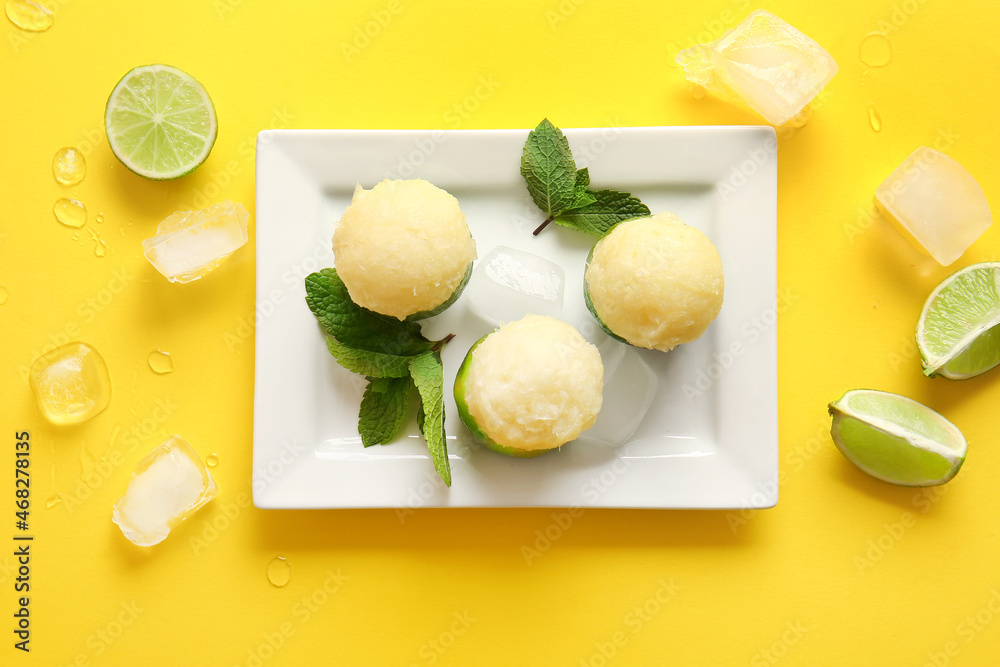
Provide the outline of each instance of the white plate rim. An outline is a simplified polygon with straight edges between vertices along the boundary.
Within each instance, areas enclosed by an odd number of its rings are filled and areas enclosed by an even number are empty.
[[[435,169],[462,170],[462,153],[449,151],[453,146],[501,146],[509,154],[522,145],[528,129],[498,130],[267,130],[258,135],[256,161],[256,215],[257,291],[255,318],[255,378],[253,464],[253,499],[257,508],[278,509],[386,507],[404,511],[418,507],[517,507],[582,506],[632,508],[767,508],[776,505],[778,494],[777,363],[777,325],[758,332],[752,352],[739,361],[753,364],[754,387],[727,387],[736,372],[725,368],[717,382],[727,410],[737,407],[733,422],[720,425],[730,442],[749,432],[754,445],[706,476],[707,489],[679,496],[654,488],[656,479],[642,479],[649,461],[633,467],[626,456],[615,458],[606,468],[618,488],[599,493],[584,481],[574,492],[540,499],[503,492],[499,500],[489,492],[460,496],[435,484],[432,476],[423,475],[402,488],[351,465],[328,466],[311,453],[317,448],[297,437],[283,437],[283,426],[310,417],[296,413],[294,384],[280,372],[283,356],[327,354],[320,341],[316,351],[282,348],[281,327],[288,313],[306,308],[288,275],[289,267],[308,268],[310,253],[318,259],[318,246],[307,230],[296,230],[288,212],[298,204],[291,197],[323,199],[325,174],[340,152],[349,153],[353,162],[339,165],[341,185],[347,172],[362,182],[385,176],[422,176],[435,183]],[[759,313],[777,312],[776,286],[777,144],[774,129],[766,126],[674,126],[664,127],[596,128],[564,129],[576,154],[600,148],[601,187],[628,187],[630,178],[615,171],[615,155],[648,150],[653,180],[708,189],[717,218],[739,233],[757,256],[759,272],[751,276]],[[480,179],[519,177],[516,163],[484,166]],[[337,490],[340,484],[357,489],[359,483],[376,490],[359,500]],[[698,474],[698,457],[675,462],[678,475]],[[465,427],[451,420],[448,433]],[[634,493],[618,492],[633,485],[641,489]],[[408,155],[399,147],[418,147]],[[662,159],[659,152],[665,149],[672,155]],[[732,280],[727,268],[727,295]],[[402,173],[408,163],[415,173]]]

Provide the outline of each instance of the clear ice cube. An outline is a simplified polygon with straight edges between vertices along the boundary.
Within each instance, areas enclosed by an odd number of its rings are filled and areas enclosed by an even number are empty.
[[[203,461],[187,442],[174,434],[154,449],[137,464],[124,495],[114,506],[112,519],[121,529],[126,538],[138,546],[152,546],[164,540],[173,528],[218,494],[218,489]]]
[[[827,51],[809,37],[768,11],[758,10],[713,42],[698,45],[680,52],[676,61],[684,67],[686,77],[726,101],[753,109],[773,125],[782,125],[800,113],[838,71],[837,64]]]
[[[96,349],[83,342],[71,342],[40,356],[34,361],[30,369],[29,381],[41,411],[48,420],[56,424],[66,425],[80,423],[90,419],[104,410],[110,402],[111,388],[110,376],[105,362]]]
[[[956,261],[992,224],[991,212],[983,190],[973,176],[959,163],[952,158],[929,147],[919,147],[876,189],[875,203],[880,212],[919,250],[927,253],[942,265],[946,266]]]
[[[503,246],[496,246],[481,260],[477,262],[467,292],[473,311],[487,321],[495,325],[518,320],[530,313],[557,317],[561,314],[565,281],[565,273],[561,267],[547,259],[527,252]]]
[[[248,240],[248,213],[242,205],[227,200],[207,208],[194,211],[177,211],[158,224],[156,235],[143,241],[144,255],[157,270],[172,282],[186,283],[199,279],[217,267]]]
[[[582,434],[579,439],[616,447],[626,445],[638,429],[651,406],[658,387],[658,377],[635,348],[609,338],[598,346],[604,363],[605,375],[603,402],[600,412],[593,426]]]

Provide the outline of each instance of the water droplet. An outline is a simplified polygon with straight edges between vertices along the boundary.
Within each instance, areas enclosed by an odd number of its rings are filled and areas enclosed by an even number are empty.
[[[206,457],[206,465],[210,467],[217,467],[219,463],[219,456],[214,452]]]
[[[95,219],[97,223],[103,223],[104,219],[104,215],[103,212],[99,212],[96,216]]]
[[[56,201],[53,209],[56,219],[61,223],[67,226],[75,228],[82,228],[86,222],[87,216],[86,209],[82,202],[73,199],[61,198]]]
[[[87,230],[89,236],[95,243],[94,252],[97,257],[105,257],[107,250],[107,246],[100,234],[93,229],[88,227]]]
[[[870,126],[875,132],[879,132],[882,127],[882,120],[874,104],[870,104],[868,108],[868,117]]]
[[[48,498],[45,503],[46,509],[51,509],[58,504],[62,502],[62,495],[59,491],[56,494]]]
[[[8,300],[9,296],[9,292],[8,288],[4,285],[0,284],[0,305],[5,304]]]
[[[283,587],[289,583],[291,576],[291,566],[284,557],[279,556],[274,558],[268,563],[267,570],[267,577],[271,584],[277,587]]]
[[[8,19],[15,25],[23,30],[35,32],[43,32],[52,27],[54,20],[52,12],[44,6],[29,0],[6,0],[5,9]]]
[[[807,105],[795,116],[787,122],[787,126],[796,129],[800,128],[806,125],[811,116],[811,107]]]
[[[887,36],[882,32],[876,31],[868,34],[862,41],[860,47],[860,58],[863,63],[870,67],[883,67],[889,64],[891,60],[892,51],[890,42]]]
[[[66,147],[57,151],[53,159],[53,173],[56,181],[62,185],[71,186],[80,183],[86,175],[86,162],[83,153],[75,147]]]
[[[169,353],[159,349],[148,354],[148,364],[153,371],[159,374],[166,374],[173,371],[173,364],[172,359]]]

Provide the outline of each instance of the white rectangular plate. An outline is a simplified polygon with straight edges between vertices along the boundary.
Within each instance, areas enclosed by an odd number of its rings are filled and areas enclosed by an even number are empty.
[[[423,178],[457,196],[483,258],[498,244],[550,258],[566,270],[566,287],[562,317],[588,335],[598,331],[582,300],[582,275],[592,237],[554,225],[535,238],[530,232],[544,218],[529,198],[518,168],[527,130],[445,131],[280,130],[258,135],[256,162],[257,311],[253,462],[253,499],[260,508],[373,508],[546,506],[644,508],[763,508],[777,502],[776,257],[776,139],[772,127],[653,127],[566,130],[578,167],[589,166],[593,187],[631,191],[655,212],[669,209],[707,234],[721,254],[727,283],[721,313],[702,338],[668,353],[641,350],[637,355],[659,382],[651,409],[633,436],[620,448],[578,441],[534,459],[513,459],[476,446],[458,416],[451,390],[457,368],[471,344],[493,327],[471,312],[466,293],[445,313],[424,323],[424,333],[432,339],[457,334],[444,351],[447,432],[453,483],[449,489],[438,479],[414,420],[394,444],[362,448],[356,418],[365,380],[338,366],[327,351],[321,331],[304,301],[304,276],[333,264],[331,235],[358,182],[368,189],[384,178]]]

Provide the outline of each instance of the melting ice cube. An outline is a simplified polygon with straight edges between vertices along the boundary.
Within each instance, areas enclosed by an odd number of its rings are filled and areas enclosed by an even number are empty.
[[[928,254],[945,267],[957,260],[993,223],[988,203],[982,189],[974,177],[958,162],[946,155],[928,147],[919,147],[876,189],[875,202],[878,209],[914,246]]]
[[[242,205],[227,200],[208,208],[195,211],[178,211],[166,218],[158,225],[156,235],[143,241],[144,255],[157,270],[172,282],[185,283],[197,280],[217,267],[235,251],[248,241],[247,225],[248,213]]]
[[[124,496],[115,504],[112,517],[127,539],[139,546],[152,546],[166,538],[170,530],[218,494],[218,488],[200,457],[181,437],[174,435],[154,449],[137,464]]]
[[[651,405],[658,387],[657,375],[642,358],[635,348],[608,337],[607,341],[598,346],[604,360],[605,380],[602,408],[594,425],[580,436],[580,440],[597,442],[604,445],[621,446],[626,444],[639,427]]]
[[[683,66],[687,79],[727,101],[748,106],[774,125],[782,125],[795,116],[816,96],[838,71],[837,63],[819,44],[773,14],[764,10],[757,10],[714,42],[698,45],[680,52],[676,61]]]
[[[467,290],[472,308],[480,317],[496,325],[521,319],[528,313],[558,317],[561,313],[565,280],[564,270],[558,265],[537,255],[503,246],[495,246],[489,254],[477,263]]]
[[[111,384],[108,369],[101,355],[91,346],[81,342],[74,342],[62,346],[37,358],[32,364],[29,375],[30,383],[40,409],[47,419],[53,423],[66,425],[84,422],[102,412],[110,404]]]

